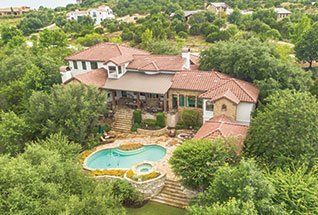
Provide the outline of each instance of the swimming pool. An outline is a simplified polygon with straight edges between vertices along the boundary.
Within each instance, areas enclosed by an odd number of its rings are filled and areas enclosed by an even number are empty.
[[[136,150],[128,151],[123,151],[118,148],[106,149],[101,150],[94,153],[87,158],[84,163],[84,167],[91,170],[98,169],[107,169],[118,168],[129,169],[135,164],[145,161],[149,161],[154,162],[158,161],[163,158],[166,154],[166,150],[164,147],[156,145],[146,145]]]

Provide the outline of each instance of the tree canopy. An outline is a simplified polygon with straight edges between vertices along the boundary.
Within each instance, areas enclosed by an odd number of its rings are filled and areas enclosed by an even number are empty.
[[[27,109],[27,113],[28,121],[36,136],[41,137],[45,137],[51,134],[60,132],[65,135],[71,140],[81,144],[82,146],[86,147],[97,132],[98,117],[106,112],[105,102],[106,100],[106,94],[91,86],[85,86],[81,84],[71,84],[65,86],[55,85],[52,89],[50,93],[44,92],[34,92],[30,98]]]
[[[318,154],[318,102],[317,98],[307,92],[298,92],[287,90],[283,91],[279,91],[270,96],[266,100],[267,104],[256,111],[256,115],[251,124],[245,143],[245,153],[247,156],[254,157],[260,161],[265,163],[272,167],[283,167],[306,163],[312,166],[317,162]]]

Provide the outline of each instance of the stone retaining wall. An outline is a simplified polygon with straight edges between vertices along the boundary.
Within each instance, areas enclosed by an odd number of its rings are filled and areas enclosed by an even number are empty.
[[[164,128],[157,130],[148,130],[139,128],[137,129],[137,133],[140,134],[150,136],[161,136],[167,134],[168,130],[166,126],[165,128]]]
[[[99,181],[101,180],[105,180],[105,179],[113,181],[114,180],[125,180],[127,181],[140,192],[141,192],[144,198],[145,199],[149,199],[155,196],[160,193],[160,192],[163,188],[165,184],[166,174],[163,174],[158,177],[150,180],[141,182],[135,181],[130,179],[125,176],[124,178],[115,176],[103,175],[105,176],[95,176],[94,178]]]
[[[134,187],[142,193],[145,199],[149,199],[159,194],[163,188],[165,184],[166,174],[163,174],[158,177],[150,180],[141,182],[135,181],[125,176],[124,178]]]

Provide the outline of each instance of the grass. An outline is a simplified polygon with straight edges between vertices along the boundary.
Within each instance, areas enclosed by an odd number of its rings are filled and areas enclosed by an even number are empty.
[[[186,210],[184,209],[177,208],[154,202],[150,202],[140,208],[127,208],[127,215],[184,215],[186,214]]]
[[[22,18],[21,17],[15,18],[11,17],[13,18],[1,18],[0,21],[0,26],[5,25],[15,26],[19,23]]]

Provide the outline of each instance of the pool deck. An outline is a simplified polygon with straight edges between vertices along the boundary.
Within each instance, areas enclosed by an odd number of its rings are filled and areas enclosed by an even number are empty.
[[[99,150],[113,148],[118,147],[122,144],[129,143],[140,143],[144,145],[159,145],[163,147],[167,150],[165,155],[161,160],[157,162],[153,162],[154,164],[155,169],[161,172],[162,173],[166,173],[166,177],[169,179],[174,180],[179,180],[179,179],[173,172],[168,162],[173,153],[177,146],[181,144],[182,142],[181,140],[177,138],[173,138],[166,136],[161,136],[157,137],[151,136],[133,135],[130,134],[123,136],[117,138],[113,143],[109,143],[101,145],[96,147],[96,150]]]

